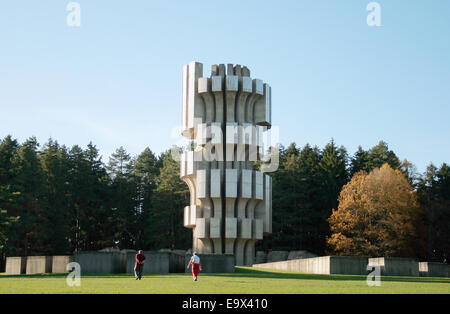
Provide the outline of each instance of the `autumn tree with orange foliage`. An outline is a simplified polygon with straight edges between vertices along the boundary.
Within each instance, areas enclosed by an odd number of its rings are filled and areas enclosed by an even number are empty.
[[[340,194],[338,209],[333,211],[329,221],[332,234],[327,240],[327,244],[334,254],[341,255],[349,255],[375,257],[379,256],[394,257],[415,257],[421,245],[418,232],[422,213],[418,203],[416,194],[407,179],[401,171],[392,169],[388,164],[384,164],[381,168],[377,168],[368,174],[363,171],[356,173],[348,184],[344,186]]]

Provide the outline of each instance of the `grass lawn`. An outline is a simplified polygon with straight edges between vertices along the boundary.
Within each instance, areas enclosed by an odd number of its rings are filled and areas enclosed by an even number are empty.
[[[66,285],[66,275],[30,275],[12,276],[0,275],[0,294],[19,293],[85,293],[89,294],[102,293],[130,293],[171,294],[273,294],[318,294],[335,293],[339,294],[352,293],[359,293],[370,294],[375,293],[394,294],[401,293],[450,294],[450,278],[382,277],[381,287],[367,287],[365,276],[332,275],[321,275],[301,274],[283,271],[239,267],[234,274],[200,274],[198,282],[194,282],[189,274],[145,275],[141,281],[137,281],[130,275],[82,275],[81,287],[70,287]]]

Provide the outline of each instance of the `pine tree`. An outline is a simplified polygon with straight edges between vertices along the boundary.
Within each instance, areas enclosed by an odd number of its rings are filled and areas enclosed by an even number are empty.
[[[326,145],[322,153],[319,165],[320,178],[321,178],[319,185],[322,189],[315,206],[316,226],[318,231],[316,236],[322,245],[318,251],[321,253],[325,251],[326,247],[326,239],[330,234],[329,223],[328,225],[327,220],[331,215],[333,208],[337,208],[338,203],[337,199],[342,188],[348,181],[349,176],[347,170],[348,156],[344,147],[337,147],[333,139],[329,144]]]
[[[8,252],[10,255],[23,256],[37,254],[46,254],[51,251],[51,247],[47,242],[46,230],[45,226],[49,224],[46,220],[45,210],[42,205],[42,199],[44,199],[45,193],[44,185],[45,179],[44,175],[38,155],[38,144],[36,138],[32,137],[23,143],[12,160],[17,170],[16,178],[15,180],[17,184],[15,193],[17,197],[15,201],[16,204],[13,209],[8,211],[10,215],[21,218],[11,227],[10,240],[8,243]]]
[[[323,232],[318,226],[324,220],[323,213],[317,210],[321,204],[319,200],[323,193],[322,186],[322,174],[319,166],[321,159],[321,151],[316,147],[312,147],[308,144],[300,150],[296,148],[295,144],[291,144],[290,148],[286,150],[282,148],[280,150],[280,167],[278,171],[272,174],[273,182],[273,234],[258,245],[259,249],[294,250],[307,250],[319,254],[324,250],[325,244]]]
[[[361,146],[359,146],[357,151],[351,160],[350,171],[350,175],[351,177],[355,174],[361,171],[371,172],[368,166],[369,160],[369,152],[365,151]]]
[[[107,247],[113,246],[114,242],[113,231],[112,212],[110,206],[110,197],[109,178],[97,149],[92,143],[89,143],[87,149],[84,150],[78,146],[73,146],[69,152],[69,161],[68,181],[69,185],[68,198],[70,218],[71,222],[70,237],[71,246],[73,251],[86,250],[98,250]]]
[[[136,226],[137,214],[137,201],[138,197],[133,177],[133,166],[134,162],[124,148],[120,147],[111,156],[108,164],[107,169],[112,181],[111,185],[112,193],[110,201],[113,210],[115,237],[115,241],[121,249],[134,249],[136,245],[136,240],[137,230]]]
[[[369,152],[369,158],[368,163],[365,170],[367,172],[369,172],[376,168],[380,168],[382,166],[386,163],[389,164],[392,169],[400,169],[400,162],[398,158],[392,150],[389,150],[388,144],[384,141],[380,141],[377,145],[371,148]]]
[[[189,191],[185,183],[180,180],[180,167],[179,163],[173,159],[169,151],[161,155],[162,166],[155,195],[155,209],[152,213],[151,220],[152,220],[151,229],[153,236],[153,248],[188,248],[192,246],[192,231],[183,227],[184,206],[189,202]]]
[[[19,149],[19,145],[17,140],[13,140],[11,136],[7,136],[3,141],[0,141],[0,209],[7,210],[7,211],[17,207],[17,203],[16,203],[18,194],[17,193],[18,188],[17,175],[17,166],[14,161]]]
[[[84,226],[88,225],[88,231],[86,235],[87,241],[87,249],[94,250],[113,246],[114,242],[113,225],[113,220],[110,203],[104,200],[112,199],[111,195],[112,191],[109,185],[110,180],[98,150],[91,142],[83,152],[86,167],[85,174],[80,177],[80,179],[85,178],[86,182],[86,187],[84,191],[86,196],[85,198],[89,203],[85,205]]]
[[[424,218],[426,241],[425,257],[429,261],[449,263],[450,241],[450,167],[444,163],[439,169],[432,164],[428,166],[427,170],[417,184],[419,199],[424,209]]]
[[[302,179],[299,174],[297,159],[298,158],[295,154],[295,150],[282,150],[280,151],[280,167],[278,171],[272,174],[273,186],[273,208],[278,209],[273,211],[273,233],[269,239],[269,241],[259,244],[265,249],[274,247],[278,249],[283,249],[289,247],[300,247],[301,243],[299,237],[295,234],[299,232],[299,226],[301,217],[298,213],[298,207],[301,203],[302,193],[304,191]]]
[[[62,255],[69,254],[71,250],[69,239],[70,235],[71,221],[69,213],[69,206],[67,197],[69,192],[68,188],[69,184],[68,177],[69,168],[68,159],[68,153],[65,146],[60,146],[57,141],[50,138],[43,148],[39,155],[45,179],[44,189],[45,197],[42,198],[40,204],[44,211],[45,220],[46,224],[41,226],[45,229],[44,233],[46,242],[49,246],[49,253],[55,255]]]
[[[137,212],[138,216],[137,221],[137,231],[136,244],[139,248],[148,250],[151,249],[152,237],[150,225],[155,222],[151,218],[154,207],[154,193],[158,183],[159,171],[159,163],[158,159],[149,148],[146,148],[137,158],[134,164],[134,177],[136,181],[137,191]]]
[[[17,168],[14,160],[19,148],[18,142],[9,135],[2,139],[0,139],[0,271],[2,271],[8,254],[8,248],[10,247],[11,227],[18,221],[19,217],[14,217],[9,215],[9,212],[17,212],[18,185],[17,178]],[[14,252],[14,250],[9,250],[9,252]]]

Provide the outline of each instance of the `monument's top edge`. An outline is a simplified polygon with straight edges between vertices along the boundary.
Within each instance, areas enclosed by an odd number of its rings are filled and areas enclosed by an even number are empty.
[[[251,75],[250,69],[247,66],[238,64],[213,64],[211,67],[211,76],[223,76],[227,75],[229,76],[233,75],[240,76],[246,76],[250,77]],[[203,72],[203,63],[196,61],[192,61],[187,65],[184,67],[196,68],[200,68],[201,70],[199,71]]]

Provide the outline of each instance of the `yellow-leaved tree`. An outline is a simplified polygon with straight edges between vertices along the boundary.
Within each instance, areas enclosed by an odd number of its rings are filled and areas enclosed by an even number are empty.
[[[337,255],[349,255],[375,257],[381,256],[392,257],[414,257],[418,255],[418,250],[421,246],[418,231],[421,219],[421,209],[417,201],[416,194],[406,178],[399,170],[393,170],[388,164],[384,164],[381,168],[377,168],[368,174],[363,171],[355,174],[350,182],[343,187],[339,199],[338,209],[333,211],[329,221],[332,234],[327,240],[328,247]]]

